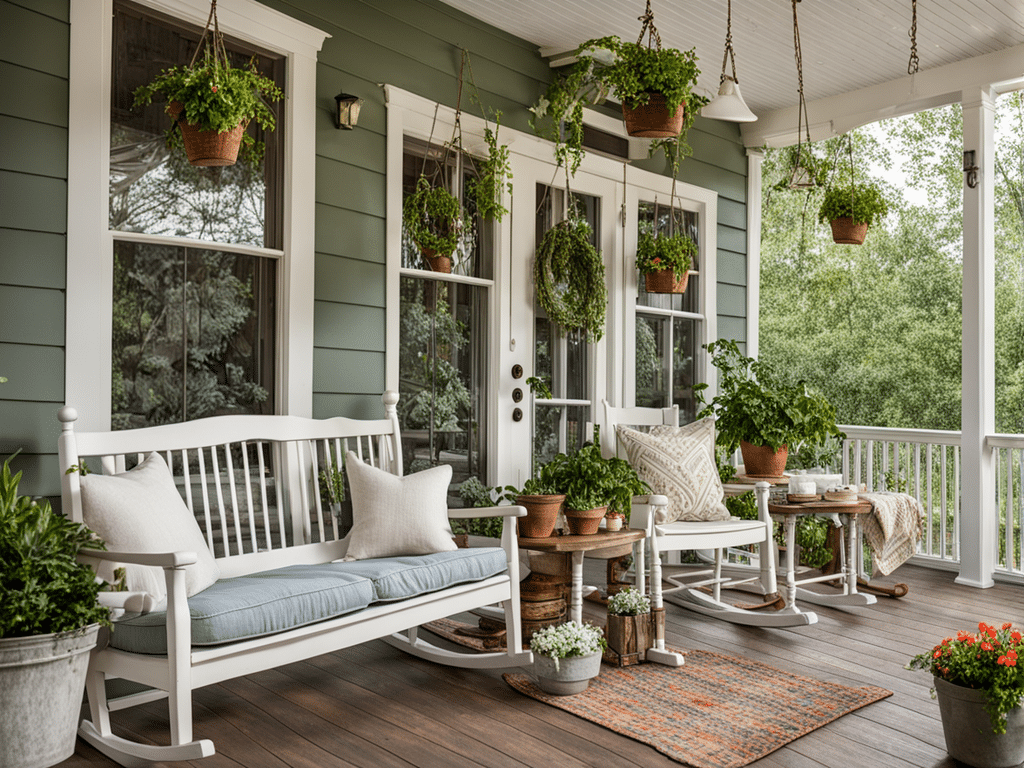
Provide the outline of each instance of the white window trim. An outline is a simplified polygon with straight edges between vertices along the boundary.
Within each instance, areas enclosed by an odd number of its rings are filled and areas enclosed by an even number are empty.
[[[67,257],[65,402],[79,408],[79,427],[89,430],[108,430],[111,422],[112,305],[113,236],[108,226],[110,121],[109,117],[113,0],[75,0],[70,7],[70,38]],[[328,34],[252,0],[220,0],[217,13],[222,32],[281,54],[287,59],[284,109],[285,141],[283,207],[283,257],[278,277],[277,410],[281,413],[312,416],[312,391],[315,198],[315,164],[316,56]],[[209,0],[134,0],[142,5],[202,27],[209,14]]]

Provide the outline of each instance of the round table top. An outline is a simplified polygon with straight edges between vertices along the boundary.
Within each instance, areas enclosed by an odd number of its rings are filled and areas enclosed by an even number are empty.
[[[603,549],[637,541],[645,538],[645,531],[637,529],[623,529],[619,531],[610,532],[602,530],[594,534],[582,535],[557,535],[545,538],[532,538],[518,537],[519,548],[538,551],[555,552],[589,551]]]
[[[810,502],[792,503],[768,503],[769,513],[776,514],[786,514],[790,515],[824,513],[863,514],[871,512],[872,506],[870,501],[859,499],[855,501],[828,501],[822,500]]]

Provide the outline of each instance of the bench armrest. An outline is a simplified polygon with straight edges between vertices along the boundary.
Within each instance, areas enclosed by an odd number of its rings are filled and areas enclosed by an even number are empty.
[[[500,506],[472,508],[448,509],[448,517],[454,519],[469,519],[483,517],[524,517],[527,513],[525,508],[519,505],[504,505]]]
[[[629,528],[634,529],[646,530],[648,537],[654,536],[654,526],[657,518],[656,513],[657,509],[666,507],[668,503],[667,497],[659,494],[633,496],[629,521]]]
[[[197,563],[197,553],[190,551],[163,553],[115,552],[88,549],[81,552],[81,557],[102,560],[174,569]]]

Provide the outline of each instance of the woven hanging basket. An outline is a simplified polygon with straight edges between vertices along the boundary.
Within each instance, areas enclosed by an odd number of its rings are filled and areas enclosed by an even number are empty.
[[[423,249],[422,254],[428,266],[429,270],[434,272],[448,274],[452,273],[452,262],[450,256],[437,255],[435,251],[431,249]]]
[[[167,113],[176,120],[181,133],[184,146],[190,164],[198,167],[223,166],[233,165],[236,161],[245,127],[241,122],[234,130],[219,133],[215,131],[201,130],[197,125],[186,122],[183,115],[183,105],[179,102],[171,102],[167,107]]]
[[[632,109],[623,103],[622,108],[627,134],[632,137],[647,138],[672,138],[678,136],[682,131],[685,113],[685,105],[681,104],[673,114],[668,111],[665,95],[657,93],[651,93],[647,102]]]
[[[864,242],[868,228],[868,223],[854,223],[852,218],[846,217],[835,219],[830,222],[834,242],[838,244],[847,244],[860,245]]]
[[[675,293],[680,294],[684,293],[688,285],[689,273],[685,273],[681,279],[675,280],[675,273],[670,269],[664,269],[651,272],[645,274],[645,288],[648,293]]]
[[[769,477],[774,478],[783,476],[788,455],[788,446],[784,445],[775,450],[768,446],[756,446],[742,440],[740,446],[744,464],[744,472],[747,476],[758,477]]]

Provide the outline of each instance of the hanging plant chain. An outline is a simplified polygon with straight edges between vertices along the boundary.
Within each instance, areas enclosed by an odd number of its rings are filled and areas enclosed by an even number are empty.
[[[645,13],[637,19],[643,22],[637,42],[638,46],[642,45],[644,34],[648,35],[648,48],[653,47],[652,44],[656,45],[656,50],[661,51],[662,47],[660,36],[654,23],[654,15],[651,6],[651,0],[647,0]]]
[[[911,39],[911,47],[910,56],[908,64],[908,75],[915,75],[919,69],[919,59],[917,49],[917,0],[912,0],[912,22],[911,27],[908,33]]]

